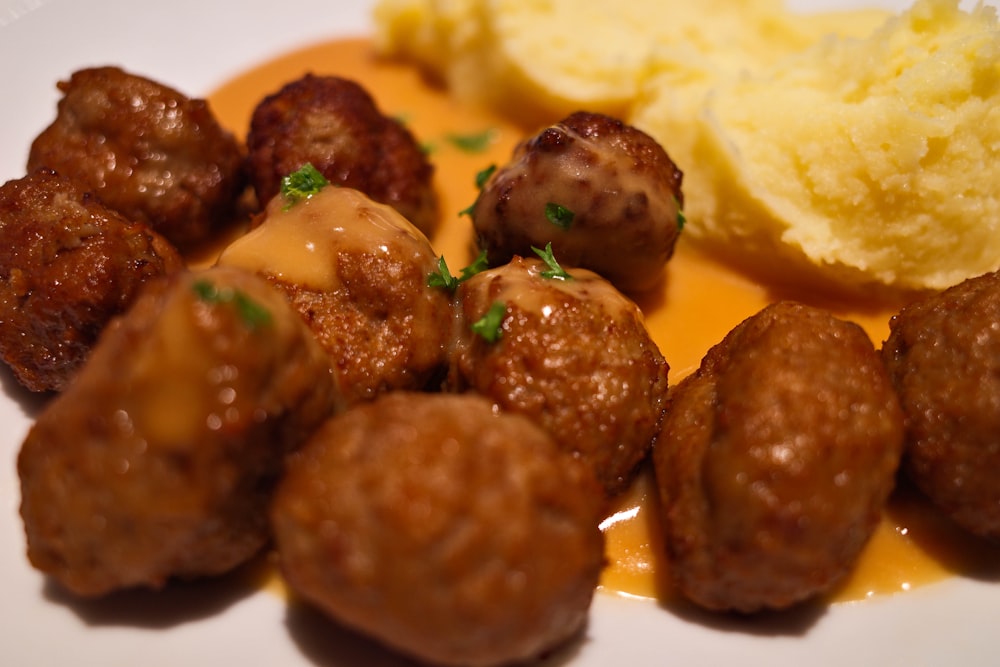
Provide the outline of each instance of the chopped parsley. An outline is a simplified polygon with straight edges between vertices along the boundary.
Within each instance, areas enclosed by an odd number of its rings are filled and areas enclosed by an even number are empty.
[[[438,259],[438,270],[428,275],[427,280],[427,286],[446,289],[451,292],[457,289],[458,285],[488,268],[487,255],[486,250],[482,250],[473,262],[461,270],[461,274],[458,278],[452,275],[443,256]]]
[[[199,280],[192,284],[192,289],[200,300],[209,304],[233,304],[240,318],[248,328],[253,329],[269,324],[271,320],[271,312],[238,289],[226,287],[220,288],[208,280]]]
[[[542,259],[549,268],[541,272],[541,276],[548,279],[567,280],[572,280],[573,276],[564,270],[559,264],[554,256],[551,242],[549,242],[543,250],[536,247],[532,246],[532,250]]]
[[[687,220],[679,200],[675,195],[674,200],[677,210],[677,220],[676,220],[678,231],[683,230]]]
[[[501,301],[495,301],[485,315],[475,322],[470,325],[471,331],[477,334],[488,343],[495,343],[503,336],[502,323],[505,316],[507,308],[505,303]]]
[[[481,190],[489,179],[497,169],[497,165],[492,164],[476,173],[475,184],[477,188]]]
[[[477,274],[482,272],[488,268],[487,251],[483,248],[470,265],[467,266],[462,269],[461,274],[460,281],[463,282]]]
[[[476,133],[460,134],[454,133],[445,135],[445,139],[452,145],[464,152],[469,153],[480,153],[485,151],[496,138],[498,131],[494,128],[490,128]]]
[[[438,261],[438,270],[427,275],[427,286],[434,288],[442,288],[452,292],[458,287],[459,279],[453,276],[450,271],[443,254]]]
[[[547,220],[554,225],[564,230],[569,229],[573,222],[575,213],[569,209],[557,203],[550,202],[545,205],[545,215]]]
[[[475,183],[477,190],[481,191],[489,179],[497,169],[497,167],[494,163],[476,173],[475,179]],[[459,212],[459,216],[467,215],[471,216],[478,200],[478,195],[477,198],[471,205]]]
[[[296,171],[283,177],[280,191],[286,202],[285,211],[297,203],[312,196],[317,193],[324,187],[329,185],[329,181],[310,163],[306,163]]]

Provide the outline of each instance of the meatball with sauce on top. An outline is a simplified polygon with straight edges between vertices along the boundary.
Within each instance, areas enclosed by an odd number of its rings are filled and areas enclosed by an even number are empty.
[[[456,294],[459,309],[456,340],[451,357],[448,384],[453,391],[475,391],[487,397],[503,410],[525,415],[542,425],[565,451],[588,462],[609,495],[625,490],[640,462],[644,460],[658,432],[666,400],[668,365],[649,334],[638,307],[601,276],[583,269],[563,269],[550,253],[547,260],[517,257],[509,264],[476,274],[459,285]]]
[[[168,241],[143,223],[133,222],[103,205],[76,182],[43,168],[31,174],[0,186],[0,356],[11,368],[20,383],[33,392],[62,391],[83,363],[109,319],[125,311],[143,285],[152,278],[182,269],[181,255]]]
[[[205,100],[192,99],[164,85],[113,66],[82,69],[58,85],[64,97],[59,101],[56,119],[32,142],[27,165],[29,172],[45,166],[82,183],[106,205],[133,221],[146,223],[183,250],[208,238],[231,221],[244,188],[243,150],[235,137],[220,125]]]
[[[225,573],[254,556],[270,537],[266,508],[286,457],[339,406],[335,381],[326,355],[280,293],[254,274],[230,268],[217,268],[199,273],[180,272],[150,283],[125,314],[111,323],[72,384],[43,409],[23,443],[17,461],[22,493],[21,510],[31,564],[77,595],[92,597],[131,587],[161,588],[172,578],[195,578]]]
[[[280,192],[282,178],[310,163],[333,184],[360,190],[374,200],[392,207],[424,233],[430,235],[435,227],[438,213],[437,198],[432,184],[433,167],[409,130],[399,121],[382,113],[366,89],[354,81],[334,76],[318,76],[309,74],[288,84],[259,103],[253,112],[247,140],[250,177],[262,206]]]
[[[939,293],[923,298],[903,308],[890,322],[890,334],[882,348],[882,356],[899,394],[906,418],[907,432],[903,466],[905,473],[936,506],[969,532],[1000,543],[1000,323],[1000,273],[993,272],[966,281]]]
[[[282,195],[271,200],[257,227],[225,249],[218,260],[221,265],[239,266],[264,276],[286,295],[329,353],[349,402],[369,400],[388,390],[423,390],[443,376],[450,336],[451,305],[448,293],[427,286],[427,277],[437,268],[436,256],[427,238],[397,211],[347,187],[320,186],[316,193],[294,202]]]
[[[489,265],[496,266],[508,262],[514,255],[531,256],[531,246],[542,248],[551,243],[562,264],[591,269],[628,293],[646,290],[658,284],[683,226],[682,174],[659,143],[643,132],[616,119],[597,113],[577,112],[517,145],[510,162],[491,173],[471,211],[479,245],[488,252]]]
[[[291,459],[275,495],[271,515],[280,567],[292,590],[328,616],[426,664],[484,666],[525,662],[538,658],[578,635],[584,626],[604,560],[603,537],[598,527],[605,508],[588,467],[561,453],[542,429],[522,416],[495,412],[490,402],[478,396],[397,392],[352,407],[328,421]]]
[[[708,610],[747,612],[786,608],[831,590],[851,569],[876,526],[893,485],[902,450],[902,414],[890,381],[867,334],[858,325],[835,318],[825,311],[790,302],[777,302],[744,321],[706,354],[699,369],[672,390],[662,434],[655,445],[652,456],[662,509],[669,570],[678,591],[687,599]]]

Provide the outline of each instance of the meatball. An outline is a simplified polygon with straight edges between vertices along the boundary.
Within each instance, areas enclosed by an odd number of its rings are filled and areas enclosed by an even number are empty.
[[[660,282],[665,265],[671,256],[683,224],[682,174],[659,143],[641,131],[614,118],[595,113],[577,112],[516,146],[511,162],[495,171],[486,182],[471,212],[479,245],[486,250],[491,267],[505,263],[515,255],[530,256],[532,246],[543,248],[550,242],[563,263],[590,269],[602,275],[623,291],[634,292],[648,289]]]
[[[893,485],[902,449],[902,414],[889,379],[868,336],[855,324],[835,318],[823,310],[781,301],[743,322],[707,353],[699,369],[672,390],[663,432],[652,453],[662,511],[670,572],[680,594],[704,608],[748,613],[766,609],[783,609],[832,589],[852,567],[877,524]]]
[[[543,426],[564,450],[588,462],[609,495],[625,490],[638,464],[646,457],[659,428],[665,404],[669,366],[650,337],[638,307],[599,275],[583,269],[573,269],[568,278],[550,277],[546,262],[516,256],[509,264],[477,274],[460,285],[456,294],[459,308],[456,340],[450,363],[448,386],[453,391],[471,390],[483,394],[504,410],[526,415]]]
[[[231,220],[244,185],[243,150],[233,135],[222,128],[204,100],[190,99],[171,88],[112,66],[77,70],[68,81],[58,83],[63,94],[55,120],[33,141],[28,158],[29,172],[44,166],[81,182],[107,205],[131,220],[147,223],[182,249],[203,240]]]
[[[906,419],[906,443],[903,466],[906,475],[938,507],[960,525],[977,535],[1000,542],[1000,329],[1000,273],[988,273],[919,300],[902,309],[890,322],[890,334],[882,348],[882,356],[899,395]]]
[[[559,452],[545,432],[524,417],[495,413],[489,402],[477,396],[397,392],[354,407],[328,421],[291,460],[275,496],[271,514],[281,568],[293,590],[334,619],[426,663],[483,667],[532,659],[575,636],[584,625],[603,562],[603,537],[598,528],[603,509],[591,487],[597,484],[586,467]]]
[[[408,129],[399,120],[383,115],[368,92],[354,81],[332,76],[309,75],[288,84],[260,102],[253,112],[247,140],[250,177],[261,203],[266,203],[280,191],[282,178],[310,163],[333,184],[358,189],[377,201],[393,207],[424,233],[430,235],[436,225],[438,212],[437,199],[432,183],[433,169],[424,152]]]
[[[126,314],[111,323],[72,385],[45,407],[26,437],[17,459],[22,494],[21,507],[31,564],[79,596],[97,596],[128,587],[161,588],[170,577],[190,578],[224,573],[255,555],[269,537],[267,506],[286,454],[299,445],[335,409],[335,382],[326,355],[280,294],[255,275],[227,268],[198,273],[177,273],[149,284]]]
[[[259,273],[283,291],[331,356],[349,402],[368,400],[388,390],[423,389],[443,374],[450,335],[451,305],[447,293],[427,286],[427,278],[437,267],[435,254],[426,237],[395,210],[375,202],[357,190],[344,187],[325,187],[314,195],[289,207],[281,196],[271,201],[260,225],[225,249],[219,259],[219,264],[239,266]]]
[[[175,247],[143,223],[132,222],[104,206],[73,181],[45,168],[0,186],[0,357],[9,365],[18,381],[31,391],[62,391],[83,363],[106,323],[124,311],[142,286],[151,278],[182,269],[182,260]]]

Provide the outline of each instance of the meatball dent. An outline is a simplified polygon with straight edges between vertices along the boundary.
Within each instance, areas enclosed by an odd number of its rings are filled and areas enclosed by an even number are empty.
[[[107,322],[128,307],[138,291],[149,279],[182,269],[182,260],[174,246],[143,223],[131,222],[99,202],[77,183],[44,168],[0,187],[0,356],[10,366],[19,382],[31,391],[62,391],[85,360]]]
[[[510,264],[477,274],[458,287],[458,329],[447,382],[454,391],[472,390],[489,398],[503,410],[526,415],[544,427],[564,450],[587,461],[610,495],[625,489],[639,463],[645,458],[658,431],[665,404],[669,366],[650,337],[638,307],[599,275],[583,269],[570,269],[570,279],[547,278],[547,265],[538,259],[515,258]],[[476,325],[489,321],[491,312],[503,315],[494,324],[496,337]]]
[[[471,212],[479,244],[486,250],[491,267],[508,262],[514,255],[531,256],[531,246],[543,248],[550,242],[563,264],[592,269],[626,292],[644,291],[659,282],[682,228],[682,175],[659,143],[641,131],[614,118],[595,113],[577,112],[518,145],[509,164],[495,171],[486,182]]]
[[[259,273],[284,292],[331,356],[349,402],[368,400],[388,390],[422,389],[443,374],[450,335],[451,305],[447,293],[427,286],[427,278],[437,267],[436,257],[428,239],[393,208],[373,201],[358,190],[344,187],[328,187],[290,207],[282,196],[271,200],[260,225],[228,247],[220,257],[219,264],[242,267]]]
[[[1000,330],[1000,273],[988,273],[906,306],[890,322],[890,334],[882,348],[882,356],[899,394],[907,425],[904,472],[933,503],[965,529],[995,542],[1000,541]]]
[[[29,172],[45,166],[81,182],[105,203],[131,220],[147,223],[175,244],[183,248],[209,237],[216,229],[230,221],[243,188],[243,151],[233,135],[221,127],[204,99],[192,99],[164,85],[113,67],[101,67],[76,71],[68,81],[58,83],[63,96],[59,102],[56,120],[32,142],[27,165]]]
[[[315,76],[310,74],[288,84],[262,101],[254,110],[247,140],[251,180],[263,205],[279,193],[282,178],[310,163],[333,184],[358,189],[377,201],[393,207],[424,233],[430,235],[436,224],[438,209],[432,181],[433,169],[424,152],[407,128],[397,120],[383,114],[365,89],[354,81],[332,76]]]
[[[76,594],[93,597],[129,587],[161,588],[170,577],[191,578],[224,573],[251,558],[268,540],[267,505],[286,456],[329,415],[336,402],[335,384],[326,355],[281,295],[253,274],[229,268],[194,274],[183,272],[149,283],[126,314],[111,323],[71,385],[42,411],[23,443],[18,458],[23,518],[31,564]]]
[[[653,461],[662,509],[670,572],[680,594],[707,609],[746,612],[785,608],[830,590],[850,570],[876,526],[893,485],[902,450],[902,413],[887,375],[869,338],[859,326],[806,306],[781,301],[743,322],[707,353],[698,371],[681,382],[672,392],[663,431],[653,449]]]
[[[545,432],[524,417],[495,413],[490,403],[478,396],[397,392],[354,407],[328,421],[291,460],[278,489],[271,513],[281,569],[294,591],[333,618],[427,664],[477,666],[509,664],[536,658],[576,635],[584,625],[603,562],[603,538],[598,526],[603,509],[589,469],[559,452]]]

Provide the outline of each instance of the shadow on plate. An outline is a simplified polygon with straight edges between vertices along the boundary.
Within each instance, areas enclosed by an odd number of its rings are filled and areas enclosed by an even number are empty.
[[[286,628],[305,658],[318,667],[415,667],[422,664],[400,654],[369,638],[331,620],[319,611],[300,601],[293,600],[288,603],[285,618]],[[550,654],[540,658],[536,664],[552,667],[560,667],[571,664],[580,649],[584,639],[578,638]]]
[[[791,609],[780,611],[768,611],[745,615],[733,613],[711,612],[686,601],[676,598],[660,603],[660,607],[680,620],[722,632],[771,637],[779,636],[792,637],[803,637],[827,613],[828,605],[820,601],[803,603]]]
[[[45,598],[69,609],[89,626],[124,626],[148,629],[166,629],[212,617],[222,613],[241,600],[260,591],[271,568],[262,555],[227,575],[188,581],[172,581],[160,591],[140,589],[117,592],[98,599],[82,598],[72,595],[51,579],[46,579],[43,591]]]
[[[50,392],[33,392],[24,387],[16,378],[10,368],[5,363],[0,363],[0,391],[12,402],[16,404],[24,416],[29,420],[33,421],[41,411],[57,394]]]

